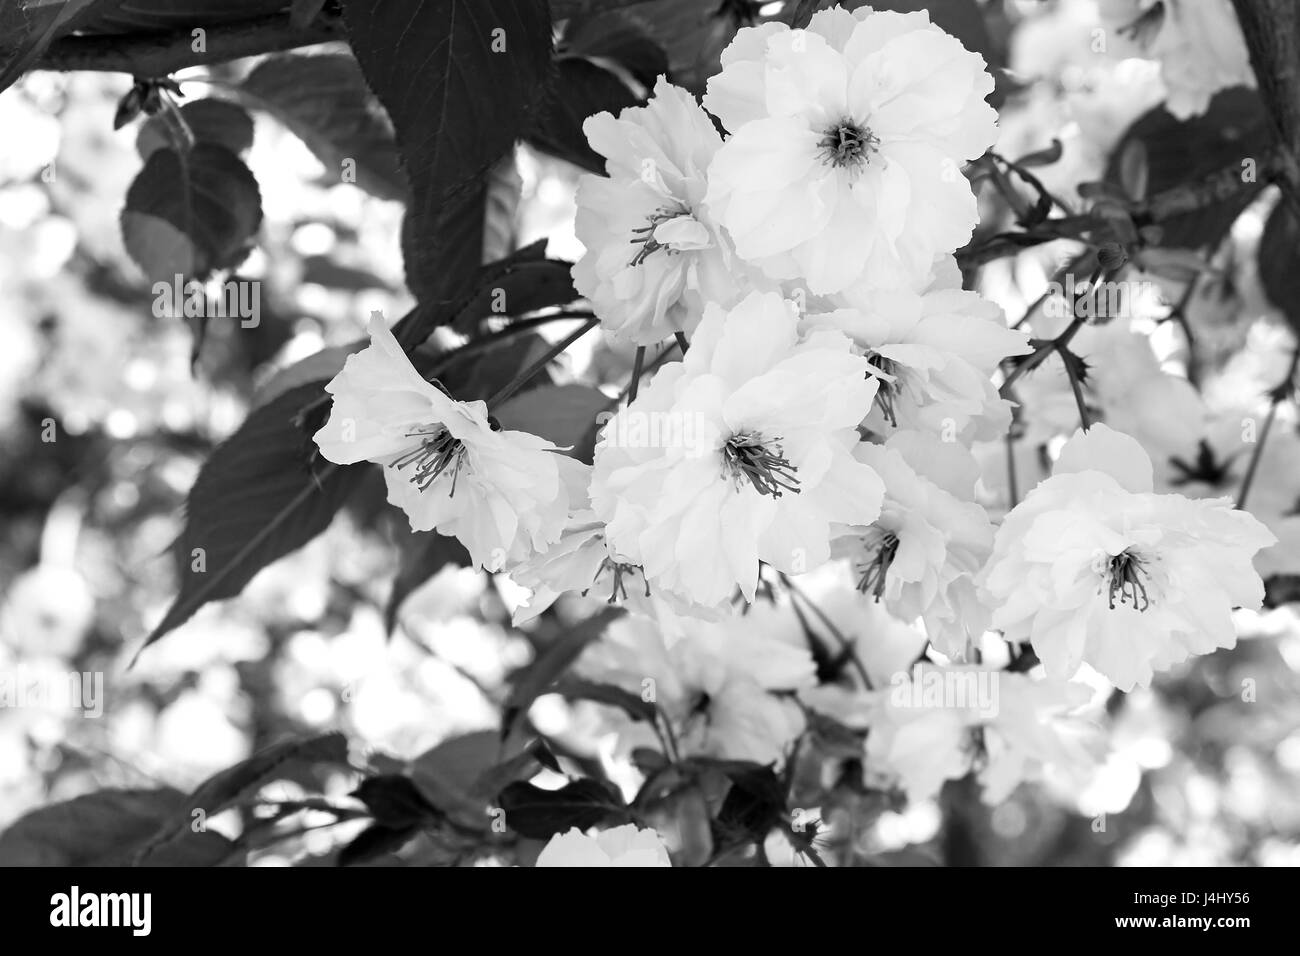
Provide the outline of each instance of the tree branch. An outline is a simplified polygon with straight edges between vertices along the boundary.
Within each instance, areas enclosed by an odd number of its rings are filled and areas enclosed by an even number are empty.
[[[1300,6],[1293,0],[1232,0],[1241,25],[1261,93],[1274,123],[1283,160],[1277,179],[1284,196],[1294,212],[1300,215]]]
[[[196,39],[189,29],[157,34],[70,36],[57,39],[40,58],[34,69],[65,71],[96,71],[121,72],[143,77],[161,77],[187,67],[218,63],[249,56],[286,50],[344,38],[341,23],[331,20],[318,20],[306,28],[299,28],[290,23],[290,14],[278,14],[240,22],[206,28],[201,51],[195,49]]]

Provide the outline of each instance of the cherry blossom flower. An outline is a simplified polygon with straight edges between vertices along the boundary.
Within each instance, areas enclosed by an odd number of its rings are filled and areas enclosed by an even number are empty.
[[[989,804],[1001,804],[1020,783],[1041,779],[1049,773],[1081,778],[1094,766],[1101,752],[1100,728],[1082,712],[1094,695],[1084,684],[1034,678],[1029,675],[962,665],[926,665],[893,676],[890,686],[871,694],[874,704],[866,744],[868,782],[881,786],[897,786],[913,801],[936,798],[945,780],[961,779],[973,768],[982,786],[982,799]]]
[[[704,207],[705,171],[722,141],[711,120],[689,93],[660,78],[647,105],[623,110],[617,118],[605,111],[588,118],[583,127],[592,148],[607,158],[607,177],[583,176],[577,191],[576,235],[587,249],[572,271],[577,290],[591,301],[605,331],[643,346],[656,343],[678,331],[692,332],[706,302],[732,303],[746,284],[747,272]]]
[[[1152,675],[1192,656],[1235,645],[1236,636],[1230,611],[1237,606],[1258,609],[1263,597],[1263,584],[1251,564],[1253,554],[1277,540],[1256,518],[1234,509],[1231,499],[1193,500],[1180,495],[1154,494],[1151,461],[1137,441],[1100,424],[1076,434],[1063,448],[1053,473],[1008,514],[995,537],[994,552],[979,579],[986,599],[994,609],[992,623],[1011,641],[1031,641],[1050,678],[1069,679],[1086,662],[1124,691],[1149,684]]]
[[[773,22],[741,30],[722,54],[722,72],[710,78],[704,104],[731,133],[709,167],[707,202],[734,240],[738,254],[778,280],[802,277],[815,295],[835,292],[863,279],[875,286],[911,285],[925,277],[937,255],[952,252],[969,240],[978,217],[975,198],[960,166],[982,155],[996,140],[996,113],[983,98],[994,89],[982,58],[929,22],[928,13],[875,12],[865,7],[851,13],[838,7],[816,13],[804,31]]]
[[[888,435],[896,429],[917,429],[935,433],[949,441],[986,440],[1004,435],[1010,422],[1010,404],[999,397],[991,376],[1003,358],[1029,353],[1028,334],[1007,328],[1001,308],[974,293],[951,287],[942,278],[923,294],[900,290],[853,294],[850,306],[805,317],[807,328],[832,328],[845,332],[870,360],[873,375],[881,381],[876,403],[865,424],[879,434]]]
[[[1166,106],[1175,117],[1186,120],[1205,112],[1214,93],[1232,86],[1255,86],[1255,79],[1246,44],[1230,0],[1100,0],[1101,19],[1142,56],[1159,61],[1168,96]]]
[[[569,486],[583,482],[584,465],[559,453],[556,445],[529,433],[497,429],[483,401],[459,402],[419,375],[378,313],[373,313],[369,327],[371,345],[347,358],[343,368],[325,388],[335,398],[329,421],[313,436],[323,458],[341,465],[369,461],[382,465],[390,502],[406,511],[412,531],[435,531],[461,539],[475,564],[494,571],[558,540],[568,514]]]
[[[806,726],[801,710],[788,694],[815,685],[815,666],[807,647],[793,644],[786,637],[794,623],[787,610],[760,603],[748,613],[715,623],[687,622],[685,637],[668,646],[652,620],[629,616],[612,622],[602,639],[586,650],[574,669],[587,679],[613,684],[654,702],[673,727],[682,755],[714,756],[768,763],[782,759],[790,744]],[[629,752],[639,745],[653,746],[655,738],[642,722],[633,724],[611,711],[622,751]]]
[[[538,856],[535,867],[671,867],[671,862],[662,839],[656,831],[650,828],[640,829],[631,823],[587,835],[575,827],[553,836]]]
[[[964,658],[967,647],[984,633],[990,616],[978,597],[974,579],[992,551],[993,529],[983,508],[973,501],[979,466],[965,447],[922,432],[899,432],[883,445],[860,444],[854,457],[872,467],[885,483],[885,496],[880,518],[869,527],[856,529],[836,543],[835,552],[848,555],[856,572],[858,590],[884,602],[890,613],[904,621],[923,620],[930,640],[948,657]]]
[[[730,599],[738,588],[752,602],[761,560],[786,573],[807,571],[828,560],[832,523],[867,525],[878,516],[882,490],[879,478],[850,454],[859,437],[855,427],[869,410],[876,388],[867,360],[853,352],[851,340],[839,332],[820,330],[801,337],[792,304],[774,293],[753,293],[728,312],[711,304],[683,361],[662,369],[636,399],[607,424],[597,446],[590,498],[613,550],[643,569],[652,591],[658,586],[709,607]],[[622,419],[640,416],[695,423],[667,441],[626,441]]]

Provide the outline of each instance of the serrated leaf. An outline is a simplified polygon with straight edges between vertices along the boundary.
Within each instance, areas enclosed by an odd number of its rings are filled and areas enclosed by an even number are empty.
[[[480,241],[471,244],[475,256],[481,253],[482,179],[491,166],[510,151],[527,128],[529,117],[544,91],[550,72],[551,22],[545,0],[341,0],[351,45],[369,85],[390,115],[413,196],[404,244],[408,285],[420,300],[455,298],[474,277],[462,269],[466,228],[477,206]]]
[[[539,149],[594,173],[604,175],[605,159],[591,148],[583,131],[583,123],[590,116],[606,111],[616,114],[643,101],[616,74],[588,60],[579,58],[563,58],[557,64],[554,83],[527,135],[529,143]]]
[[[120,222],[126,249],[150,280],[170,282],[178,275],[203,280],[214,270],[236,266],[243,259],[262,222],[261,195],[255,178],[240,158],[223,146],[201,142],[184,155],[171,148],[154,150],[129,188]]]
[[[585,830],[608,820],[626,818],[626,810],[620,794],[609,784],[589,779],[578,779],[557,790],[545,790],[526,782],[511,783],[500,793],[499,802],[509,828],[523,836],[538,839],[546,839],[574,827]]]
[[[179,113],[193,135],[196,143],[211,143],[224,147],[232,153],[239,154],[250,148],[254,138],[254,124],[247,111],[237,104],[226,100],[205,98],[190,102],[180,107]],[[136,148],[141,157],[146,159],[158,149],[175,147],[168,134],[167,121],[160,114],[149,118],[141,127],[136,139]]]
[[[215,449],[203,466],[187,500],[185,525],[173,549],[180,585],[178,597],[145,642],[146,647],[184,622],[203,604],[236,595],[264,567],[305,544],[330,525],[335,513],[366,475],[366,465],[326,466],[314,477],[308,466],[307,440],[294,421],[299,410],[321,394],[322,382],[295,387],[253,411],[237,432]]]
[[[515,744],[504,745],[494,731],[477,731],[442,742],[411,761],[409,771],[412,780],[429,802],[463,826],[486,829],[492,821],[487,812],[489,803],[495,799],[499,790],[484,788],[495,780],[493,775],[501,766],[509,764],[527,751],[525,747]]]
[[[392,125],[382,106],[367,87],[357,60],[345,53],[315,54],[282,54],[261,60],[240,85],[237,92],[249,105],[270,113],[308,146],[330,173],[345,182],[347,174],[354,173],[356,185],[381,198],[406,201],[411,191],[401,170]]]

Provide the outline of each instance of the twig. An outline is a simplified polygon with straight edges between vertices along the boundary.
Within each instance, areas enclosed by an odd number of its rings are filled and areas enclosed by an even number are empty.
[[[593,318],[585,321],[582,326],[548,349],[546,353],[533,362],[493,395],[487,402],[489,409],[495,409],[514,394],[525,384],[541,371],[548,366],[550,362],[599,324],[599,319]]]
[[[63,37],[51,44],[34,68],[44,70],[121,72],[148,78],[160,77],[188,67],[220,63],[244,57],[302,47],[344,38],[341,25],[337,20],[321,18],[305,29],[294,26],[288,13],[284,13],[206,28],[201,50],[194,50],[195,38],[190,28],[159,34],[143,34]]]
[[[1271,393],[1271,401],[1268,413],[1256,441],[1235,505],[1236,509],[1244,510],[1248,495],[1254,481],[1266,442],[1276,416],[1277,408],[1294,387],[1294,382],[1300,363],[1300,344],[1296,345],[1284,379]]]

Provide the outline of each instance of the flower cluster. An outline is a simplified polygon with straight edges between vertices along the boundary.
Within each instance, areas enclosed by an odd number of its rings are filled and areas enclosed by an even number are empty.
[[[953,255],[977,225],[976,193],[962,169],[992,146],[998,133],[984,61],[919,13],[823,10],[802,30],[771,22],[738,31],[701,103],[661,77],[645,106],[590,117],[584,128],[607,173],[582,178],[575,231],[587,249],[572,274],[607,335],[639,347],[681,348],[603,425],[590,467],[534,434],[501,430],[483,402],[459,402],[417,374],[382,323],[329,386],[335,408],[315,441],[331,462],[376,461],[413,529],[458,536],[479,567],[505,572],[531,593],[514,618],[523,625],[568,596],[621,604],[630,612],[579,660],[584,679],[638,693],[645,686],[679,753],[769,763],[784,760],[817,713],[869,733],[862,755],[869,777],[923,798],[975,767],[993,801],[1022,781],[1087,765],[1096,755],[1084,710],[1092,697],[1074,678],[1101,675],[1123,691],[1148,684],[1156,672],[1234,642],[1233,608],[1259,606],[1263,588],[1251,560],[1276,540],[1264,526],[1226,500],[1156,493],[1148,453],[1111,425],[1145,426],[1138,419],[1085,426],[1057,454],[1054,472],[995,522],[983,504],[991,479],[971,448],[1006,438],[1014,408],[996,384],[1007,363],[1043,347],[980,294],[964,289]],[[616,862],[629,854],[658,861],[652,844],[560,837],[544,854]],[[997,630],[1014,656],[1042,664],[1004,672],[981,661]],[[662,728],[618,725],[623,758]],[[1105,395],[1131,395],[1140,375],[1098,374]],[[859,663],[857,674],[826,666],[824,646]],[[992,679],[990,700],[952,694]]]

